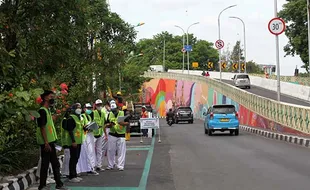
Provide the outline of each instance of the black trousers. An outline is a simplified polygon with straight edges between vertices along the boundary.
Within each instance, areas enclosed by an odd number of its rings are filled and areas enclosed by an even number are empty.
[[[141,135],[146,137],[148,132],[148,129],[142,129],[142,131],[143,135]]]
[[[72,179],[77,177],[77,171],[76,171],[78,160],[80,156],[81,148],[81,144],[77,144],[77,147],[75,148],[72,146],[70,146],[70,152],[69,169],[69,179]]]
[[[41,160],[40,179],[40,184],[38,189],[40,190],[46,186],[46,182],[48,174],[49,164],[51,163],[54,176],[54,180],[56,181],[56,187],[62,187],[63,185],[63,184],[60,177],[60,164],[58,160],[54,143],[49,143],[51,150],[50,152],[46,152],[45,149],[44,151],[45,145],[40,145],[41,153]]]

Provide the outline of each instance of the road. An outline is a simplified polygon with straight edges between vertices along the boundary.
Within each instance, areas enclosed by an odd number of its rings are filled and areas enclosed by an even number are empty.
[[[158,138],[152,139],[145,139],[142,144],[139,137],[133,137],[128,144],[127,158],[125,167],[125,171],[107,171],[101,172],[99,176],[82,176],[83,182],[76,184],[65,183],[73,190],[140,190],[194,190],[198,189],[209,190],[290,190],[294,189],[303,190],[309,190],[310,186],[310,149],[266,138],[241,131],[239,136],[230,136],[227,134],[216,134],[211,137],[204,134],[203,125],[203,121],[195,120],[194,124],[175,124],[170,127],[162,120],[161,123],[161,143],[158,143]],[[28,189],[36,189],[34,186]]]
[[[272,91],[262,88],[255,86],[253,86],[252,84],[251,89],[243,89],[251,93],[261,96],[271,99],[276,100],[277,98],[277,92]],[[284,102],[292,104],[300,105],[305,106],[310,106],[310,102],[308,102],[304,100],[293,97],[288,96],[283,94],[281,94],[281,101]],[[222,80],[222,82],[224,82],[228,84],[233,85],[233,81],[231,80]]]

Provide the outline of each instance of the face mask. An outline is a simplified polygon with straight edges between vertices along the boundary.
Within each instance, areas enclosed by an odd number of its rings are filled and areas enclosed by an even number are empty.
[[[92,112],[92,110],[86,110],[86,112],[85,110],[86,114],[90,115]]]
[[[99,111],[103,110],[102,109],[102,106],[100,106],[95,108]]]
[[[55,99],[49,99],[49,104],[52,105],[55,103]]]
[[[80,115],[82,111],[83,110],[79,108],[75,110],[75,113],[78,115]]]

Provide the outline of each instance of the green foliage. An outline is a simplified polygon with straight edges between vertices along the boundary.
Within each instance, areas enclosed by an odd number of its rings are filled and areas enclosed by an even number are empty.
[[[287,4],[284,4],[283,8],[279,13],[279,17],[283,18],[287,24],[287,27],[285,33],[289,40],[288,44],[283,48],[287,55],[299,55],[304,64],[303,66],[309,74],[308,40],[307,17],[307,1],[303,0],[287,0]]]
[[[174,36],[167,32],[163,32],[159,34],[154,35],[152,39],[143,39],[139,41],[136,45],[135,53],[143,52],[143,57],[138,57],[130,60],[143,68],[147,68],[151,65],[163,65],[163,51],[164,53],[163,45],[165,40],[165,65],[166,69],[182,69],[183,65],[183,53],[181,52],[182,48],[183,36]],[[191,34],[189,34],[189,44],[192,45],[193,50],[190,54],[190,69],[192,69],[192,62],[198,62],[200,66],[196,69],[207,69],[207,63],[210,61],[217,65],[218,59],[218,54],[217,50],[213,48],[213,44],[204,40],[199,40]],[[187,69],[187,56],[185,53],[185,69]]]
[[[118,14],[109,12],[106,1],[102,0],[89,1],[85,0],[78,1],[72,0],[60,1],[39,0],[41,1],[1,1],[0,6],[0,117],[1,124],[0,131],[0,171],[7,173],[37,164],[37,159],[33,159],[33,155],[37,156],[38,150],[36,149],[35,136],[36,123],[35,118],[39,116],[37,111],[41,105],[36,103],[36,99],[44,90],[56,90],[56,106],[52,111],[57,129],[67,107],[76,102],[92,102],[98,98],[103,98],[101,93],[109,87],[114,90],[118,88],[118,64],[124,67],[124,77],[129,78],[132,73],[131,69],[139,70],[131,65],[126,68],[125,63],[127,56],[124,52],[134,48],[134,41],[136,34],[134,27],[122,20]],[[137,92],[140,82],[135,79],[123,81],[125,87]],[[64,91],[58,86],[65,82],[68,86],[68,91]],[[93,89],[93,78],[95,78],[96,84]]]

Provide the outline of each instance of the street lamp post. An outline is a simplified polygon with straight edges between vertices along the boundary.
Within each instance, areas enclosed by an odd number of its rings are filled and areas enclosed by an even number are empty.
[[[191,24],[187,29],[187,36],[186,34],[187,38],[187,47],[189,44],[188,32],[191,26],[199,24],[199,22],[198,22]],[[189,51],[187,51],[187,65],[188,69],[187,67],[188,71],[188,75],[189,73]]]
[[[310,63],[309,65],[310,61],[310,0],[307,0],[307,17],[308,23],[307,21],[308,25],[308,65],[309,63],[308,67],[310,68]]]
[[[221,36],[220,23],[220,17],[222,13],[226,10],[236,6],[238,5],[232,5],[230,6],[229,6],[224,9],[219,13],[218,18],[218,32],[219,40],[221,40]],[[222,80],[222,76],[221,63],[221,49],[217,50],[219,51],[219,60],[220,76],[220,81]]]
[[[244,21],[240,18],[238,17],[232,16],[228,18],[236,19],[240,20],[242,22],[243,26],[244,40],[244,56],[245,70],[245,74],[247,71],[247,66],[246,51],[246,34],[245,25]]]
[[[183,50],[185,44],[185,32],[183,28],[179,26],[175,25],[175,27],[179,28],[183,31],[183,35],[181,36],[183,36],[182,43],[183,43],[182,50]],[[183,62],[182,73],[184,73],[185,59],[185,52],[183,51]]]

